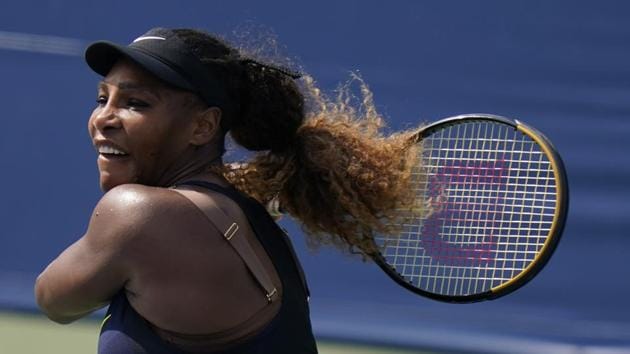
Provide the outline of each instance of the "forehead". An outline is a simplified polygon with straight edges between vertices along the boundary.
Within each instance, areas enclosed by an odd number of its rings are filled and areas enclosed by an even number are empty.
[[[101,84],[106,84],[116,86],[120,89],[149,89],[153,91],[161,91],[170,89],[166,84],[161,81],[147,71],[131,61],[122,59],[118,61],[104,78]]]
[[[120,59],[112,68],[108,74],[99,84],[99,89],[106,89],[109,85],[117,87],[120,91],[142,91],[153,95],[160,101],[184,106],[191,108],[198,108],[205,109],[205,106],[197,94],[173,87],[159,79],[130,60]]]

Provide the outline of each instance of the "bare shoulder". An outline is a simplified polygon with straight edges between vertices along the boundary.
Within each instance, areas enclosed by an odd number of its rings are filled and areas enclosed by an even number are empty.
[[[104,195],[94,208],[86,236],[96,240],[101,239],[106,242],[123,243],[147,233],[150,229],[154,229],[179,210],[184,203],[176,193],[165,188],[153,187],[135,184],[125,184],[113,188]]]
[[[107,192],[101,199],[95,208],[97,211],[105,213],[142,214],[150,213],[158,211],[162,208],[167,207],[169,203],[176,202],[177,198],[174,193],[166,188],[148,186],[136,184],[125,184],[116,187]]]

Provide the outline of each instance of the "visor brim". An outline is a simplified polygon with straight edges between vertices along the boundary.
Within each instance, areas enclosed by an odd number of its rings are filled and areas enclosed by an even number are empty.
[[[85,59],[89,67],[94,71],[102,76],[106,76],[120,59],[127,58],[147,71],[163,81],[176,87],[194,92],[193,86],[176,71],[167,64],[160,60],[142,51],[132,47],[118,45],[108,41],[99,41],[91,44],[85,51]]]

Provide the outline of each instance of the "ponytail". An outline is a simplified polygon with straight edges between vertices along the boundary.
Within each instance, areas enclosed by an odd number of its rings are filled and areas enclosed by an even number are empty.
[[[359,79],[362,90],[363,100],[358,110],[350,104],[348,88],[342,89],[336,100],[329,100],[321,94],[310,77],[304,77],[304,90],[312,102],[312,107],[304,122],[297,131],[293,148],[283,153],[264,152],[227,174],[233,185],[262,202],[267,202],[272,198],[277,197],[283,209],[302,223],[309,245],[314,247],[330,244],[342,249],[357,248],[366,253],[375,252],[375,245],[370,239],[375,233],[392,234],[400,231],[395,220],[400,216],[397,210],[411,207],[415,197],[409,191],[411,170],[417,159],[418,150],[411,140],[412,132],[403,132],[391,135],[383,135],[383,119],[378,114],[372,101],[371,93],[365,84]]]
[[[383,135],[384,121],[375,108],[370,91],[360,78],[354,77],[360,84],[362,101],[358,107],[352,106],[348,87],[342,88],[334,100],[323,95],[308,75],[298,80],[294,72],[243,56],[223,41],[203,32],[191,30],[176,30],[181,37],[210,71],[220,72],[218,85],[223,85],[229,98],[229,105],[222,106],[224,130],[229,131],[235,142],[249,150],[258,151],[248,162],[224,166],[220,171],[238,189],[265,204],[276,198],[283,209],[301,222],[307,235],[308,244],[314,247],[330,244],[342,249],[357,248],[366,253],[375,252],[375,245],[370,239],[375,233],[393,234],[399,231],[399,223],[391,221],[399,217],[398,209],[412,207],[414,196],[409,191],[411,171],[418,157],[417,146],[411,142],[412,132],[403,132],[391,135]]]

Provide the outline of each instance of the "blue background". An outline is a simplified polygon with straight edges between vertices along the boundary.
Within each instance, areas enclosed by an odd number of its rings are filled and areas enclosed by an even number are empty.
[[[25,0],[0,3],[0,157],[0,185],[4,187],[0,204],[0,308],[34,310],[32,287],[35,276],[61,251],[81,235],[99,195],[94,151],[87,136],[87,119],[94,104],[98,76],[90,72],[80,57],[83,46],[91,40],[106,39],[126,43],[152,27],[195,27],[226,35],[241,27],[273,30],[285,53],[300,64],[328,92],[349,78],[349,71],[358,71],[374,92],[376,103],[394,131],[460,113],[487,112],[518,118],[540,129],[552,140],[566,162],[571,190],[571,204],[564,236],[553,258],[540,275],[514,294],[491,302],[465,305],[444,304],[413,295],[394,284],[376,267],[325,248],[313,253],[305,247],[300,230],[290,219],[281,222],[292,234],[310,282],[313,326],[318,336],[489,353],[519,353],[630,352],[630,272],[627,262],[628,251],[630,152],[630,2],[618,1],[335,1],[302,2],[292,1],[186,1],[43,1]],[[13,38],[23,33],[58,37],[66,43],[64,54],[43,54],[41,42],[16,50]]]

